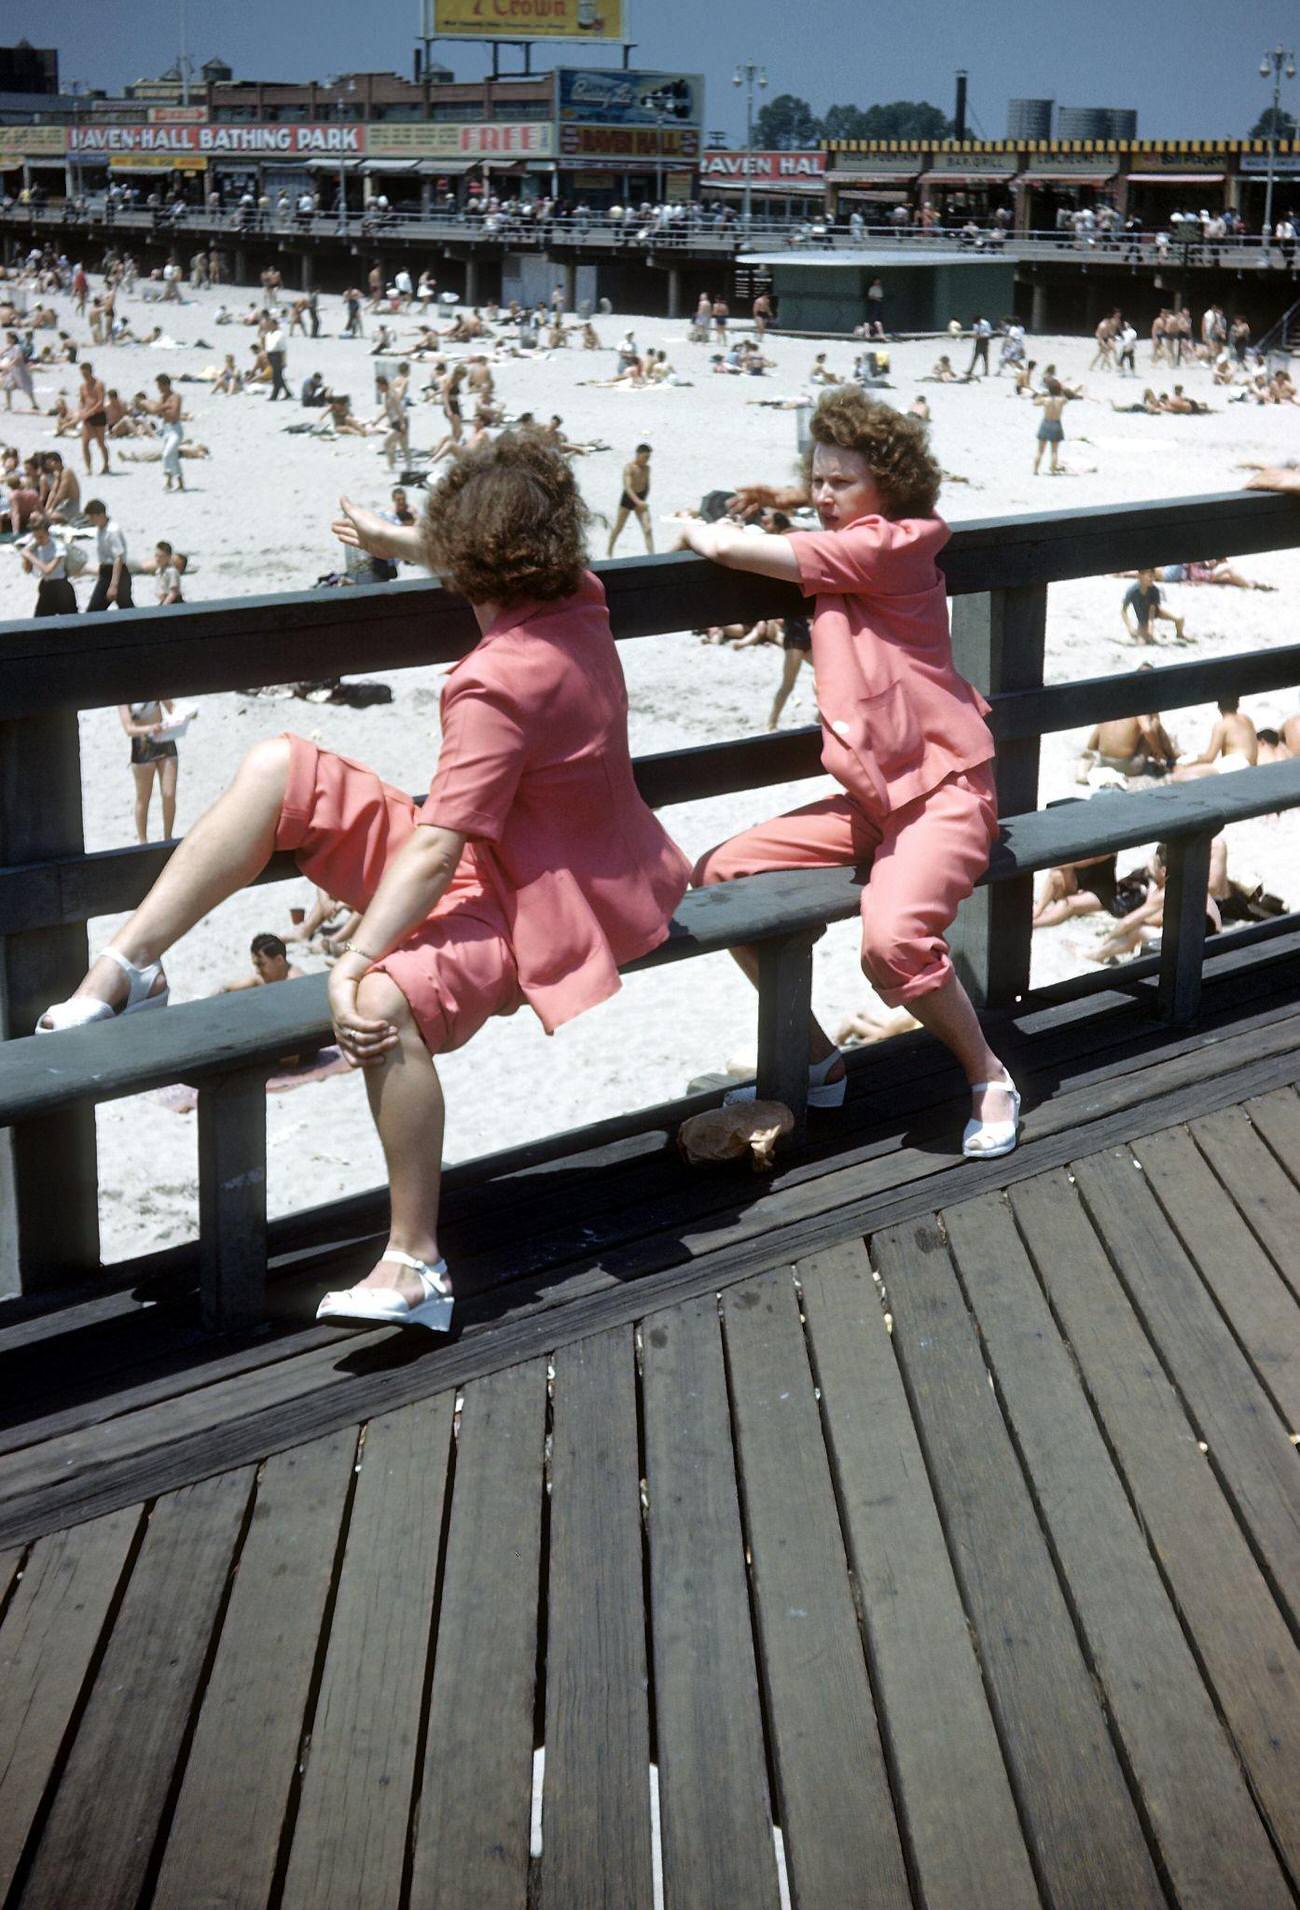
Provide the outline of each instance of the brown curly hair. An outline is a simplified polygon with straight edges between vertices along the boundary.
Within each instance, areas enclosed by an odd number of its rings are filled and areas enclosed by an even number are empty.
[[[427,562],[448,586],[473,602],[518,603],[526,600],[555,601],[575,594],[587,564],[586,531],[589,515],[564,456],[534,430],[511,431],[459,456],[429,495],[422,529]]]
[[[900,413],[851,386],[834,388],[823,395],[809,423],[813,443],[851,450],[861,455],[869,466],[885,505],[885,515],[892,519],[929,517],[935,515],[943,471],[929,451],[924,423],[920,419]],[[806,474],[811,482],[812,451],[806,459]]]

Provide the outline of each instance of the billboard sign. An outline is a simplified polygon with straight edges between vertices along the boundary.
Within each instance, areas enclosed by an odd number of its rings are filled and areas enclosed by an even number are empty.
[[[598,42],[621,42],[625,37],[624,0],[426,0],[426,24],[431,38],[459,37],[519,42],[548,38]]]
[[[557,111],[560,124],[639,126],[701,125],[703,118],[704,84],[702,76],[677,72],[561,69],[557,73]]]

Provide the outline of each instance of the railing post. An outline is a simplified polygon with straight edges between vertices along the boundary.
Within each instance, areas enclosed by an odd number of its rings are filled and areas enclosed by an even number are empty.
[[[1167,845],[1167,869],[1162,920],[1158,1005],[1161,1018],[1175,1027],[1192,1023],[1198,1012],[1201,992],[1212,835],[1203,834],[1171,838]]]
[[[1041,687],[1043,680],[1047,600],[1046,583],[961,596],[952,601],[953,658],[960,673],[986,694]],[[1009,1007],[1029,984],[1033,884],[1030,876],[983,887],[963,905],[950,940],[956,968],[977,1006]],[[1038,809],[1039,739],[1031,736],[999,744],[996,761],[999,815],[1027,813]]]
[[[254,1327],[263,1321],[267,1248],[266,1157],[266,1070],[245,1071],[198,1082],[198,1152],[201,1306],[203,1327],[210,1332],[234,1332]]]
[[[100,1269],[95,1109],[79,1105],[0,1133],[0,1297],[33,1292],[85,1280]],[[0,723],[0,864],[21,864],[81,853],[84,847],[78,719],[75,711],[60,712]],[[0,936],[0,1040],[30,1035],[43,1008],[70,995],[88,966],[86,928],[77,924]]]
[[[757,1098],[783,1102],[795,1116],[791,1142],[800,1142],[805,1135],[809,1060],[809,1024],[811,1015],[812,945],[822,931],[758,943],[759,988]]]

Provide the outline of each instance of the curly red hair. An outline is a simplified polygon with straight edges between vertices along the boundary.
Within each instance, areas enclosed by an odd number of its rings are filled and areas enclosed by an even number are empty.
[[[854,386],[842,386],[824,393],[809,423],[813,443],[851,450],[861,455],[870,468],[886,507],[885,515],[892,519],[929,517],[935,515],[943,471],[930,452],[923,421],[870,398]],[[811,453],[807,464],[811,473]]]
[[[526,600],[555,601],[575,594],[588,563],[586,532],[589,516],[566,458],[536,432],[523,430],[501,434],[496,440],[459,455],[429,495],[422,528],[427,562],[447,585],[473,602],[518,603]]]

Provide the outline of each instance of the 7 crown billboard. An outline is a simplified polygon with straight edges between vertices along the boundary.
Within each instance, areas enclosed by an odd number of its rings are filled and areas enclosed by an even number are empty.
[[[546,38],[617,43],[625,38],[625,0],[425,0],[432,38],[459,37],[489,40],[502,39],[515,42]]]

